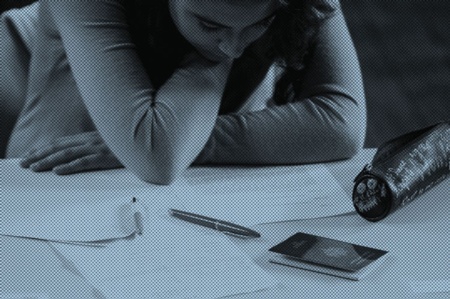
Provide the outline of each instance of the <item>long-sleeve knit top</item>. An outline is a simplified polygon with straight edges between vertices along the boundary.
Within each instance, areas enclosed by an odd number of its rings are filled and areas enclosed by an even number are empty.
[[[47,144],[60,137],[87,131],[98,130],[106,143],[122,163],[144,180],[157,183],[167,183],[192,163],[243,164],[298,164],[343,159],[353,156],[364,142],[366,123],[365,100],[358,59],[342,13],[340,9],[320,27],[317,37],[311,45],[304,68],[295,79],[296,86],[282,103],[275,103],[273,96],[276,83],[283,74],[283,68],[274,63],[262,63],[250,50],[234,62],[219,108],[206,138],[200,138],[194,146],[197,150],[188,157],[179,158],[179,152],[183,152],[185,144],[167,139],[177,135],[180,119],[201,118],[204,111],[183,98],[184,91],[180,91],[180,99],[167,101],[157,96],[158,85],[151,78],[157,78],[160,70],[146,66],[142,63],[128,26],[125,5],[119,0],[75,1],[42,0],[36,5],[35,35],[30,51],[25,105],[10,139],[7,156],[17,157],[34,148]],[[190,132],[195,136],[195,127]]]

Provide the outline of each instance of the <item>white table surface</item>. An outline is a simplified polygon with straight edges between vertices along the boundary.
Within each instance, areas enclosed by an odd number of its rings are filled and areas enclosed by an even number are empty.
[[[408,205],[376,223],[368,222],[355,213],[325,218],[266,224],[261,224],[255,227],[263,236],[257,239],[245,240],[230,238],[259,265],[279,279],[281,283],[279,287],[255,293],[229,297],[243,299],[278,298],[282,299],[313,298],[437,298],[449,298],[449,292],[435,292],[415,293],[412,286],[427,281],[450,279],[449,232],[449,202],[450,179],[443,182]],[[101,298],[98,294],[93,293],[87,282],[79,275],[62,264],[55,251],[44,241],[1,236],[1,294],[42,294],[48,297],[23,297],[32,299]],[[381,267],[361,281],[353,281],[298,269],[272,264],[267,261],[268,249],[297,232],[310,233],[386,250],[390,251],[390,256]],[[375,150],[364,150],[356,157],[348,161],[329,163],[328,167],[341,184],[351,200],[352,180],[365,164],[371,160]]]

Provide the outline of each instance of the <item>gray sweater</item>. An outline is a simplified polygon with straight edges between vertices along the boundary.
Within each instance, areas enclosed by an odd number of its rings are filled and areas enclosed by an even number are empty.
[[[180,91],[180,101],[166,101],[158,96],[145,68],[140,61],[129,33],[121,1],[105,0],[83,2],[42,0],[34,6],[33,28],[35,36],[30,51],[30,60],[24,59],[28,72],[26,99],[24,107],[9,142],[7,157],[19,157],[31,149],[45,145],[60,137],[98,129],[106,143],[123,164],[144,180],[152,182],[170,181],[181,171],[193,163],[236,164],[290,164],[309,163],[350,158],[363,146],[366,127],[366,112],[364,92],[357,56],[341,11],[323,24],[316,41],[311,47],[309,60],[301,79],[301,92],[291,95],[285,103],[275,104],[272,97],[275,84],[284,71],[274,63],[259,84],[234,110],[220,115],[218,109],[204,110],[184,99],[185,91]],[[216,111],[211,126],[201,121],[203,111]],[[205,125],[206,137],[194,141],[197,128]],[[186,136],[186,128],[190,129],[190,140],[181,142],[170,140],[176,136]],[[200,119],[190,127],[179,123],[180,120]],[[28,18],[27,14],[15,13],[15,18]],[[5,26],[7,16],[3,16],[1,26]]]

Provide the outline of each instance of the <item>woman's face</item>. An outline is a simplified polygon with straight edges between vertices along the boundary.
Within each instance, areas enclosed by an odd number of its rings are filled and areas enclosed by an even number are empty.
[[[245,48],[264,34],[272,22],[275,16],[279,1],[273,0],[169,0],[169,7],[172,18],[176,26],[185,39],[189,42],[204,56],[208,59],[214,61],[220,61],[238,58],[244,52]]]

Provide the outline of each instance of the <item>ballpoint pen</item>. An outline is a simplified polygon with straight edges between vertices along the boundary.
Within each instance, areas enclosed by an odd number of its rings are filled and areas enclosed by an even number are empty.
[[[262,236],[257,232],[248,228],[228,222],[204,216],[192,213],[182,211],[174,209],[170,209],[169,214],[177,218],[196,224],[211,228],[225,233],[231,235],[238,237],[249,238],[254,238]]]

